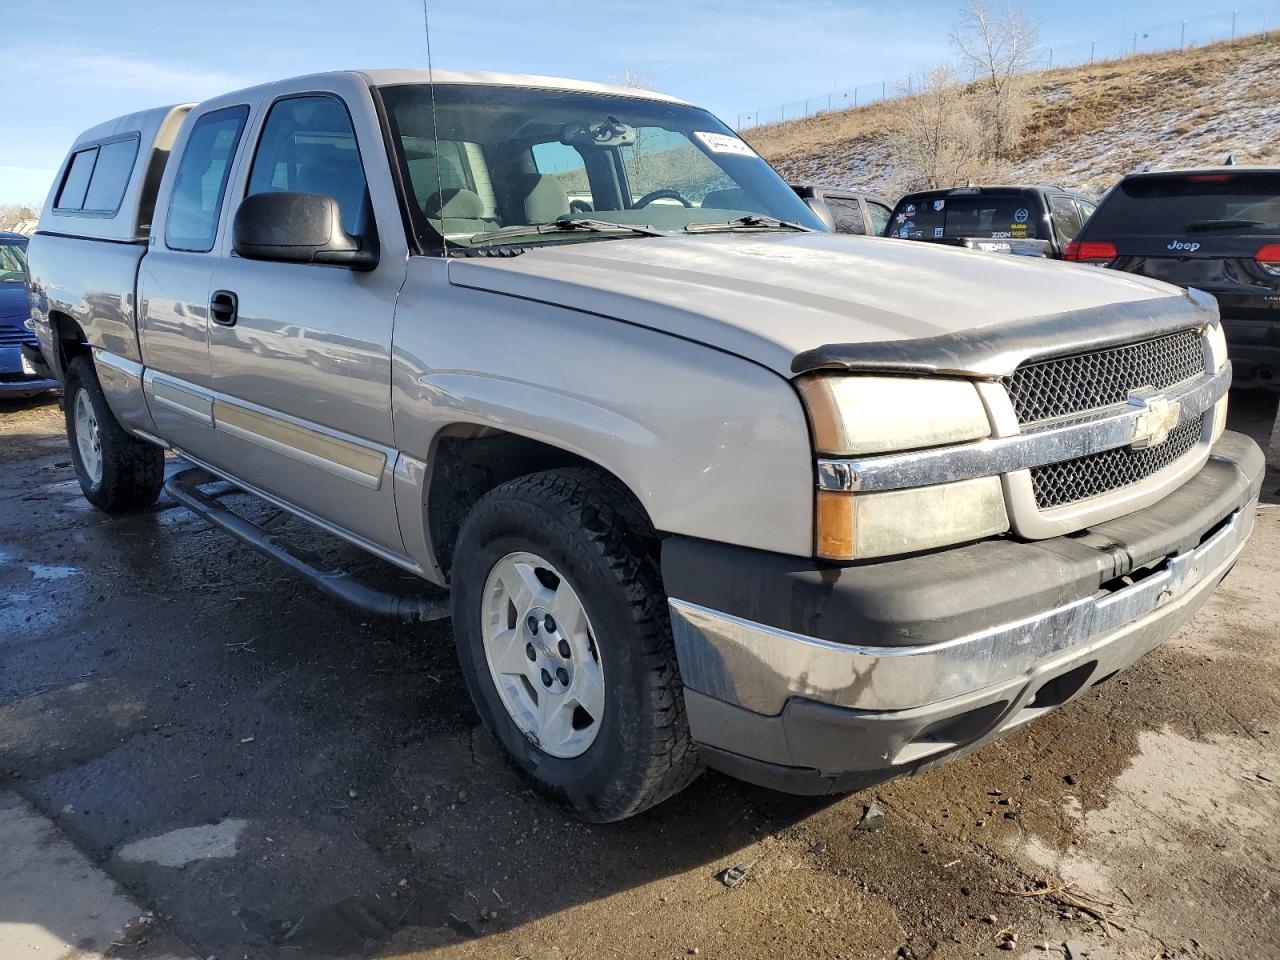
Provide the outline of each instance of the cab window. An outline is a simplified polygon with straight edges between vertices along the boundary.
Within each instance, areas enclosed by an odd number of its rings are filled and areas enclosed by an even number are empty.
[[[890,220],[892,213],[891,209],[883,204],[867,199],[867,208],[872,227],[871,234],[877,236],[882,235]]]
[[[165,228],[165,242],[169,249],[207,253],[213,247],[229,173],[248,114],[248,106],[233,106],[210,112],[196,120],[178,164]]]
[[[366,236],[372,223],[367,184],[350,118],[342,102],[331,96],[298,96],[278,101],[269,111],[255,154],[246,196],[275,191],[308,192],[332,197],[339,204],[344,231],[354,236]]]
[[[590,179],[583,156],[575,147],[558,142],[546,142],[533,145],[531,151],[538,175],[552,177],[563,187],[569,201],[569,210],[564,212],[591,212],[596,209]],[[558,212],[548,209],[549,214]]]
[[[847,234],[863,235],[867,232],[858,199],[827,196],[825,200],[832,213],[837,232]]]

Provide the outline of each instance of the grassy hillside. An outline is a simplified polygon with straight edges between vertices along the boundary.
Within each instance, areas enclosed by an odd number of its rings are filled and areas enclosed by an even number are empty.
[[[1139,164],[1147,161],[1154,167],[1221,163],[1229,152],[1238,163],[1280,164],[1280,30],[1263,35],[1179,51],[1149,54],[1032,74],[1027,77],[1031,115],[1018,156],[1000,179],[1010,182],[1054,183],[1098,193]],[[896,180],[886,134],[897,121],[898,106],[890,102],[744,131],[744,137],[789,179],[894,192]]]

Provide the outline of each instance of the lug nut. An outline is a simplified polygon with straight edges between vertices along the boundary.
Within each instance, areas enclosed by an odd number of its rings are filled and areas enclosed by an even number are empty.
[[[549,688],[552,683],[552,678],[546,669],[541,669],[541,680],[544,686]]]
[[[536,661],[536,652],[534,647],[531,643],[527,643],[525,650],[527,658],[531,661]]]
[[[537,616],[530,615],[528,618],[527,623],[528,628],[533,635],[537,635],[539,627]]]
[[[571,648],[567,640],[561,639],[558,644],[558,650],[561,656],[568,659],[571,655]]]
[[[556,628],[556,622],[550,614],[544,616],[543,625],[548,632],[555,632]]]
[[[565,668],[561,667],[556,669],[556,677],[562,685],[568,685],[570,677],[568,672]]]

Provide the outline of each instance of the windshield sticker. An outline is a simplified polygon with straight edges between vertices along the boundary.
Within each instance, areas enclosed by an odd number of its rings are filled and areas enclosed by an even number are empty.
[[[934,238],[943,238],[944,234],[944,227],[934,227]]]
[[[1011,236],[1015,238],[1026,237],[1027,235],[1027,224],[1024,222],[1019,222],[1011,225]]]
[[[915,215],[917,209],[914,204],[908,204],[906,207],[904,212],[907,217],[911,217]]]
[[[750,146],[738,137],[710,132],[695,131],[694,136],[699,139],[706,148],[714,153],[727,154],[751,157],[757,156]]]
[[[1021,224],[1025,224],[1029,217],[1029,211],[1025,208],[1019,208],[1014,215],[1015,222]]]
[[[1006,239],[1010,238],[1010,233],[1007,231],[993,231],[991,234],[992,239]]]
[[[946,202],[945,199],[939,199],[933,201],[933,211],[942,211],[945,207]]]

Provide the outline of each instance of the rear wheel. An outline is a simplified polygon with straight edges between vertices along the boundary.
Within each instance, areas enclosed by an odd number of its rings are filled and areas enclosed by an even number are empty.
[[[520,478],[496,488],[479,501],[462,527],[452,572],[455,638],[467,683],[481,720],[532,783],[589,821],[612,821],[633,815],[673,795],[694,779],[701,768],[688,731],[666,604],[654,551],[656,540],[621,484],[597,470],[568,468]]]
[[[163,450],[153,444],[135,438],[120,425],[109,408],[90,357],[81,355],[74,358],[67,367],[65,390],[66,428],[75,470],[85,497],[96,507],[108,513],[128,512],[151,506],[158,497],[163,482],[164,460]]]

